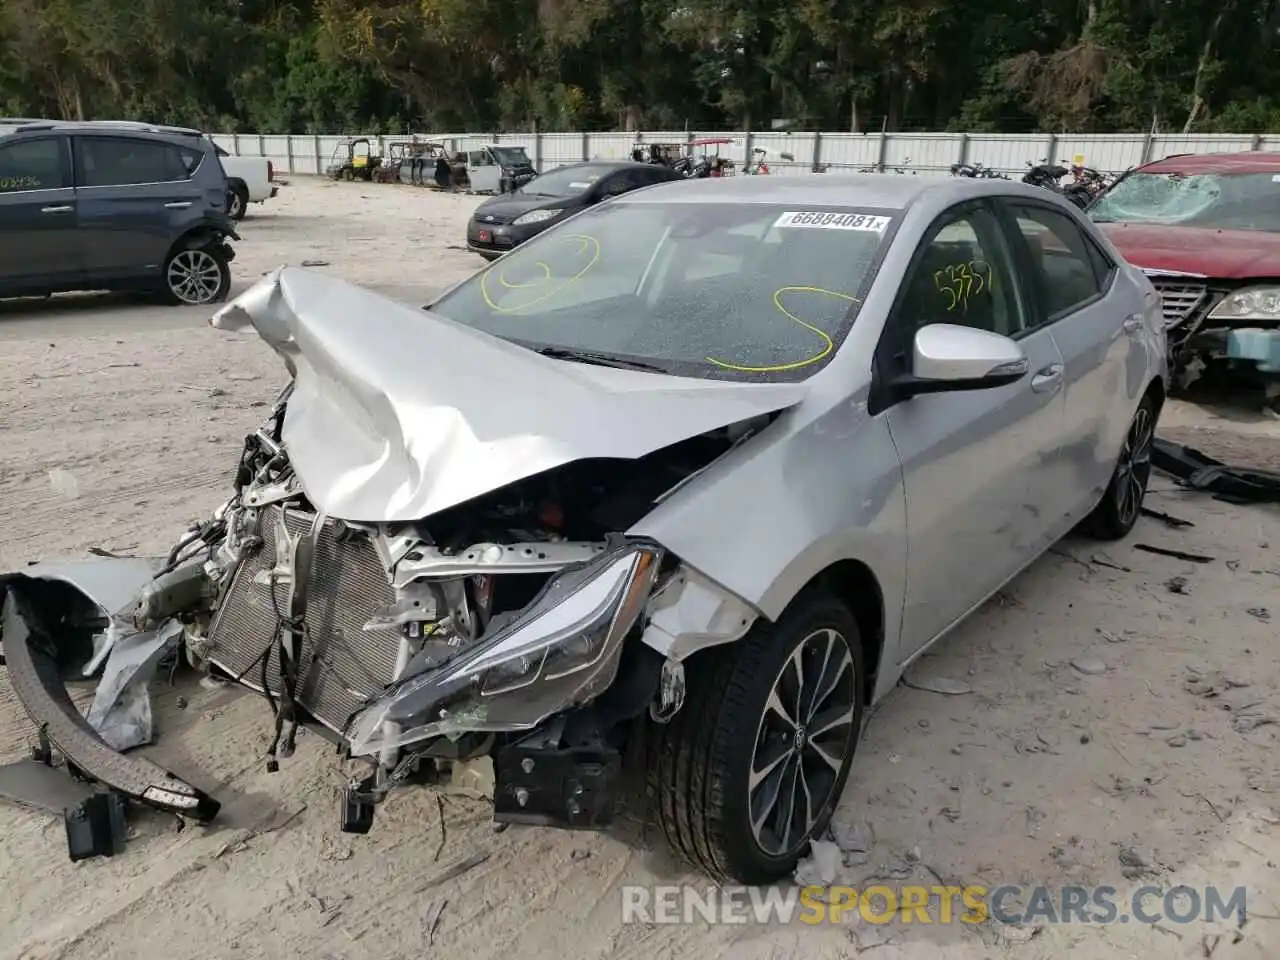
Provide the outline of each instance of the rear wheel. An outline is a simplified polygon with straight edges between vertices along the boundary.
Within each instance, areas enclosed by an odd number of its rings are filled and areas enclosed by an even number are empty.
[[[1082,525],[1082,531],[1098,540],[1120,540],[1129,534],[1140,516],[1151,473],[1151,459],[1157,416],[1156,403],[1148,394],[1142,400],[1135,414],[1125,438],[1115,470],[1104,497]]]
[[[233,220],[238,221],[242,220],[246,213],[249,200],[247,188],[244,184],[238,181],[234,181],[229,185],[227,213]]]
[[[164,264],[163,283],[163,292],[166,299],[172,304],[205,305],[223,301],[229,292],[231,281],[230,267],[227,259],[216,245],[192,248],[180,247],[174,250]]]
[[[710,652],[689,667],[687,702],[671,723],[658,730],[650,763],[650,778],[660,824],[671,846],[682,857],[717,880],[753,884],[769,883],[789,875],[831,818],[849,774],[862,720],[862,656],[857,624],[845,605],[822,591],[803,594],[775,624],[760,622],[734,647]]]

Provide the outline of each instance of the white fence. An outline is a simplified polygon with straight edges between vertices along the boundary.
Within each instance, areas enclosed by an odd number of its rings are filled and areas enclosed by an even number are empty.
[[[637,139],[649,142],[683,142],[703,138],[730,138],[733,142],[719,153],[741,163],[753,148],[762,147],[770,151],[769,166],[775,173],[805,173],[824,167],[831,170],[904,169],[926,174],[946,174],[954,162],[977,162],[1010,174],[1025,172],[1028,163],[1046,159],[1082,162],[1101,170],[1117,172],[1174,154],[1280,150],[1280,135],[1159,134],[1153,135],[1022,135],[943,133],[898,133],[894,134],[666,132],[656,131],[642,133],[450,134],[418,134],[419,138],[442,142],[454,150],[474,149],[487,144],[523,145],[539,171],[592,158],[626,158]],[[225,134],[213,138],[232,154],[269,157],[277,170],[300,174],[322,174],[344,136]],[[369,138],[377,153],[385,155],[387,143],[410,138],[410,134]],[[777,153],[790,153],[795,161],[779,162]]]

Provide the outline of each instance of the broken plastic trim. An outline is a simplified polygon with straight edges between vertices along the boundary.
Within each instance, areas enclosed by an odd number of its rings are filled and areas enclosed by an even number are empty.
[[[1176,478],[1183,486],[1212,493],[1217,500],[1237,504],[1280,503],[1280,473],[1263,470],[1229,466],[1193,448],[1156,438],[1152,451],[1152,466]]]
[[[145,758],[122,755],[110,747],[84,719],[67,692],[53,654],[55,644],[24,597],[21,583],[9,582],[0,625],[4,637],[9,681],[29,717],[68,761],[87,776],[127,796],[162,810],[203,822],[213,820],[220,808],[220,803],[202,791]]]

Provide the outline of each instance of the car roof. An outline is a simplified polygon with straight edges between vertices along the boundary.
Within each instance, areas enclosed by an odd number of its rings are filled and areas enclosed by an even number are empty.
[[[1152,173],[1180,173],[1188,175],[1219,174],[1280,173],[1280,152],[1247,151],[1234,153],[1193,154],[1175,155],[1138,167],[1135,172]]]
[[[133,121],[100,120],[96,121],[73,121],[19,118],[0,118],[0,135],[55,130],[66,133],[106,135],[123,132],[188,137],[203,137],[204,133],[198,129]]]
[[[847,174],[816,174],[685,179],[675,182],[658,184],[626,198],[628,203],[759,203],[875,208],[901,210],[908,208],[928,193],[943,203],[959,202],[965,199],[997,195],[1042,197],[1047,191],[1014,181],[935,176],[851,173]]]
[[[564,170],[588,168],[606,168],[611,170],[638,169],[651,170],[655,168],[654,164],[639,162],[628,159],[601,158],[562,165],[545,172],[552,172],[552,170]],[[671,169],[664,167],[659,167],[659,169]]]

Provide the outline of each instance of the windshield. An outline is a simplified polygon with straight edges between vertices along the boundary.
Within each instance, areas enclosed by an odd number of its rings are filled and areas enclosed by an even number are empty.
[[[523,147],[494,146],[491,149],[500,164],[506,166],[524,166],[531,165],[531,161]]]
[[[1223,229],[1280,232],[1280,174],[1264,173],[1223,174],[1133,173],[1120,181],[1091,207],[1089,215],[1096,222],[1132,222]]]
[[[611,170],[603,166],[589,166],[575,165],[570,167],[561,167],[535,177],[516,192],[524,194],[553,197],[567,197],[578,196]]]
[[[649,364],[671,374],[722,379],[801,380],[827,363],[848,331],[889,236],[896,211],[826,207],[819,209],[771,204],[643,203],[613,200],[589,210],[521,245],[443,297],[429,308],[454,321],[529,347],[589,352]]]

